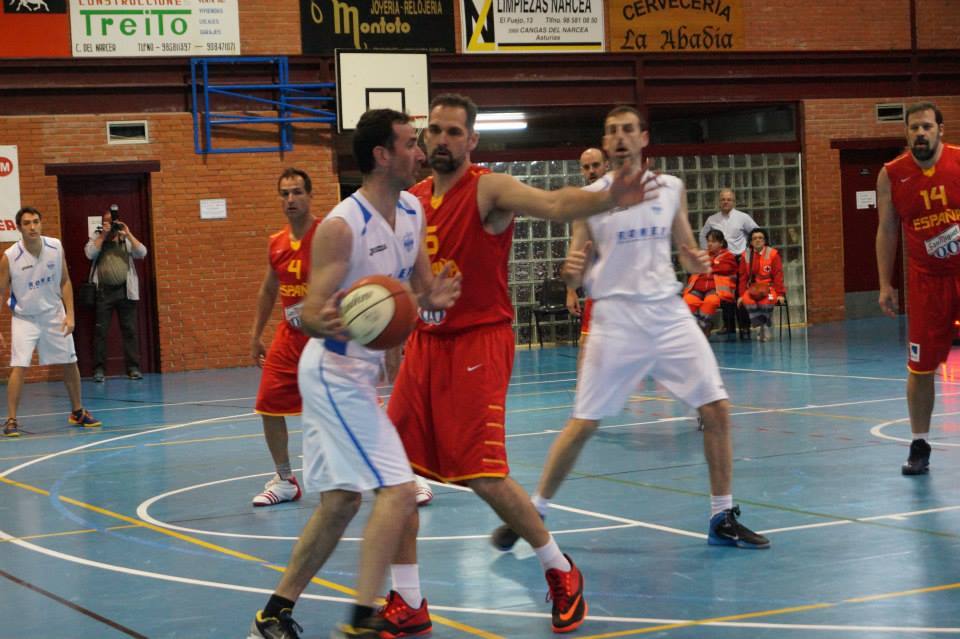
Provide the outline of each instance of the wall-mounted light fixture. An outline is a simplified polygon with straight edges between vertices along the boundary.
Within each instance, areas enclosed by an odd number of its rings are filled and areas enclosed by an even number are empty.
[[[490,113],[478,113],[475,129],[479,131],[523,130],[527,128],[527,124],[525,113],[519,112],[494,112]]]

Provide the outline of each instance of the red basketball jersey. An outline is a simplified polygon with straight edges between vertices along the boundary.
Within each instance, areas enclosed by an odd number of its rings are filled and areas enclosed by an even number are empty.
[[[309,276],[311,242],[320,221],[316,219],[299,241],[291,239],[289,224],[269,238],[269,258],[270,264],[279,281],[279,295],[284,313],[284,319],[295,328],[299,328],[301,303],[306,294]]]
[[[903,154],[885,165],[891,188],[892,201],[900,217],[906,240],[909,267],[920,272],[943,275],[960,273],[960,147],[943,144],[941,155],[936,164],[928,169],[923,169],[917,165],[910,152]]]
[[[472,165],[458,182],[437,201],[433,197],[433,178],[428,178],[409,190],[420,199],[425,212],[427,227],[426,245],[434,274],[438,273],[448,262],[452,264],[451,274],[462,273],[461,295],[452,308],[446,310],[446,319],[440,324],[419,324],[420,329],[436,333],[452,333],[481,326],[513,321],[513,310],[508,290],[508,266],[513,234],[513,221],[503,233],[494,236],[483,229],[477,203],[477,193],[479,177],[491,171],[478,165]]]

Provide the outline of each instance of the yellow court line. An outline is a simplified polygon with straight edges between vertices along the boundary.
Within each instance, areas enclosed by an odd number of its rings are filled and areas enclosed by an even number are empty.
[[[84,502],[60,495],[59,499],[64,502],[99,514],[126,522],[133,526],[147,529],[162,534],[217,552],[236,558],[257,563],[281,573],[285,570],[285,566],[278,566],[258,557],[234,550],[136,519]],[[504,639],[503,637],[472,627],[442,616],[431,614],[431,619],[439,624],[451,627],[484,639]],[[356,591],[352,588],[316,577],[312,577],[311,582],[347,595],[356,596]],[[0,482],[49,497],[51,493],[44,489],[20,482],[4,477],[0,477]]]
[[[49,533],[30,535],[19,537],[11,537],[7,539],[0,539],[0,543],[16,541],[20,540],[29,541],[46,538],[68,536],[98,532],[98,529],[80,529],[78,530],[66,531],[54,533]],[[134,528],[137,526],[128,525],[123,525],[108,527],[105,529],[109,531]]]
[[[821,603],[725,616],[661,625],[638,629],[583,636],[577,639],[609,639],[617,637],[632,636],[722,622],[739,621],[743,620],[838,607],[844,604],[854,604],[926,593],[960,589],[960,581],[956,583],[941,585],[846,599],[833,603]]]

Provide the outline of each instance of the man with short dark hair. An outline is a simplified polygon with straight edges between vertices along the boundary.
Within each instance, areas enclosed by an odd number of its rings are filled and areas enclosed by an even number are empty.
[[[733,461],[728,397],[713,351],[682,299],[671,256],[671,244],[676,246],[681,264],[688,273],[707,273],[712,262],[708,254],[696,245],[688,218],[686,193],[682,180],[672,175],[655,176],[659,184],[652,200],[610,210],[605,214],[591,217],[575,232],[562,274],[569,287],[583,285],[594,302],[591,338],[579,373],[573,414],[551,447],[532,503],[542,516],[590,438],[596,433],[601,419],[619,414],[636,385],[648,375],[687,405],[697,409],[704,426],[703,449],[709,471],[710,511],[707,528],[709,544],[745,548],[769,548],[769,540],[739,523],[740,509],[734,505],[732,491]],[[649,133],[640,114],[630,106],[612,109],[605,119],[604,146],[612,163],[643,167],[643,151],[649,143]],[[611,186],[608,175],[585,189],[602,192]],[[505,531],[498,529],[493,536],[505,538]]]
[[[72,332],[75,325],[72,286],[60,240],[41,235],[42,215],[36,208],[25,207],[16,212],[15,220],[22,239],[5,250],[0,261],[0,298],[10,293],[6,306],[12,310],[11,331],[11,372],[7,387],[8,416],[3,429],[4,436],[15,437],[20,435],[17,414],[26,368],[30,366],[34,350],[39,350],[39,365],[62,364],[64,381],[72,407],[67,424],[82,427],[98,427],[102,424],[83,408],[81,397],[81,384]],[[0,332],[0,345],[5,345],[5,339]]]
[[[896,316],[897,294],[891,283],[899,239],[898,227],[902,227],[906,244],[909,299],[908,326],[907,399],[912,437],[908,459],[902,466],[902,475],[918,475],[928,473],[931,448],[927,441],[935,399],[935,372],[948,356],[957,330],[954,321],[960,318],[960,188],[960,147],[942,142],[944,128],[942,112],[930,101],[910,105],[905,114],[905,135],[909,150],[885,165],[877,177],[877,194],[879,219],[876,246],[880,290],[878,303],[884,313],[892,317]]]
[[[268,244],[268,267],[258,292],[254,322],[251,334],[251,357],[262,370],[254,411],[261,415],[264,435],[276,472],[252,500],[253,507],[264,507],[297,500],[301,497],[301,488],[291,468],[288,446],[287,416],[301,415],[302,406],[297,373],[300,356],[309,338],[301,329],[301,314],[309,277],[311,243],[319,221],[311,212],[312,182],[308,173],[296,168],[286,168],[278,179],[277,186],[282,211],[287,221],[284,228],[270,236]],[[268,351],[261,337],[279,296],[283,310],[283,317],[274,334]]]
[[[553,605],[552,626],[555,632],[569,632],[580,626],[588,610],[580,571],[559,548],[519,484],[510,475],[505,446],[505,401],[514,358],[513,311],[508,290],[507,274],[515,215],[520,213],[561,223],[647,198],[649,185],[627,171],[611,174],[611,190],[593,193],[572,186],[549,192],[529,187],[510,175],[494,173],[471,162],[470,155],[480,141],[475,126],[477,107],[468,97],[446,93],[433,98],[424,139],[432,175],[411,189],[426,211],[427,245],[434,272],[447,268],[463,275],[463,295],[447,313],[427,315],[407,342],[405,355],[387,409],[401,436],[408,455],[418,474],[469,487],[532,546],[544,571]],[[395,591],[382,615],[406,635],[414,632],[403,623],[422,604],[416,548],[418,517],[415,512],[403,529],[404,539],[391,571]]]
[[[251,624],[249,639],[298,639],[300,627],[291,616],[296,601],[332,552],[360,507],[361,493],[372,489],[376,495],[361,547],[355,601],[348,623],[339,625],[331,637],[377,639],[383,636],[401,637],[373,608],[387,567],[401,539],[408,516],[417,509],[414,476],[397,432],[378,401],[375,387],[384,355],[350,340],[338,309],[343,292],[362,278],[379,273],[412,283],[420,307],[428,311],[442,311],[454,303],[460,291],[458,276],[449,277],[447,268],[434,277],[423,244],[425,229],[423,211],[415,197],[404,191],[415,182],[423,157],[407,115],[388,109],[368,110],[358,122],[353,139],[354,154],[364,178],[360,189],[336,206],[317,227],[311,249],[311,276],[301,315],[302,329],[311,337],[301,356],[298,374],[303,407],[304,488],[321,493],[321,501],[304,528],[276,590]],[[424,601],[422,615],[415,621],[417,634],[430,631],[431,625]]]

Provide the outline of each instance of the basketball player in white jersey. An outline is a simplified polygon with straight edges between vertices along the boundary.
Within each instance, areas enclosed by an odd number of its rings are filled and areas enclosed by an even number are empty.
[[[712,506],[707,536],[709,544],[750,548],[769,548],[769,540],[740,524],[732,496],[732,451],[728,398],[713,351],[678,293],[681,289],[671,261],[671,240],[677,247],[681,264],[688,272],[706,272],[711,264],[708,254],[697,246],[689,223],[685,189],[681,180],[673,176],[657,176],[658,186],[651,200],[593,217],[576,224],[563,274],[569,287],[583,286],[594,301],[590,340],[578,379],[574,414],[551,447],[533,502],[542,515],[588,440],[595,433],[601,419],[619,414],[632,391],[648,374],[686,404],[697,408],[704,423],[704,451],[709,469]],[[623,106],[612,109],[605,119],[604,149],[616,166],[628,161],[635,167],[643,167],[642,154],[650,139],[643,117],[633,107]],[[610,174],[584,188],[591,191],[609,188]]]
[[[10,295],[6,305],[12,311],[11,332],[11,372],[7,387],[8,417],[4,425],[3,435],[10,437],[18,436],[20,431],[17,419],[17,412],[26,369],[31,363],[34,350],[39,350],[39,365],[63,364],[63,378],[72,406],[68,424],[83,427],[98,427],[102,424],[82,407],[80,376],[72,333],[74,328],[73,293],[61,242],[41,234],[41,212],[31,207],[24,207],[16,213],[15,220],[22,239],[5,250],[0,261],[0,297]],[[0,333],[0,345],[5,345],[5,340]]]
[[[411,283],[423,310],[442,310],[451,306],[460,294],[460,276],[449,277],[447,268],[434,278],[423,242],[425,231],[423,210],[417,198],[402,190],[413,185],[424,157],[408,117],[389,108],[367,111],[358,122],[353,141],[354,154],[364,178],[361,188],[330,211],[317,230],[313,242],[310,280],[302,314],[303,329],[312,337],[301,356],[298,376],[303,405],[304,485],[307,491],[321,491],[321,502],[302,532],[282,578],[264,610],[258,612],[248,637],[296,639],[299,627],[291,617],[294,603],[332,552],[360,506],[361,492],[375,490],[376,496],[361,548],[356,600],[349,623],[341,625],[332,636],[378,638],[388,622],[375,616],[374,602],[401,537],[402,528],[416,508],[414,476],[398,434],[377,400],[376,387],[383,355],[349,340],[337,307],[344,290],[363,277],[380,273]],[[422,607],[427,631],[430,627],[425,601]]]

